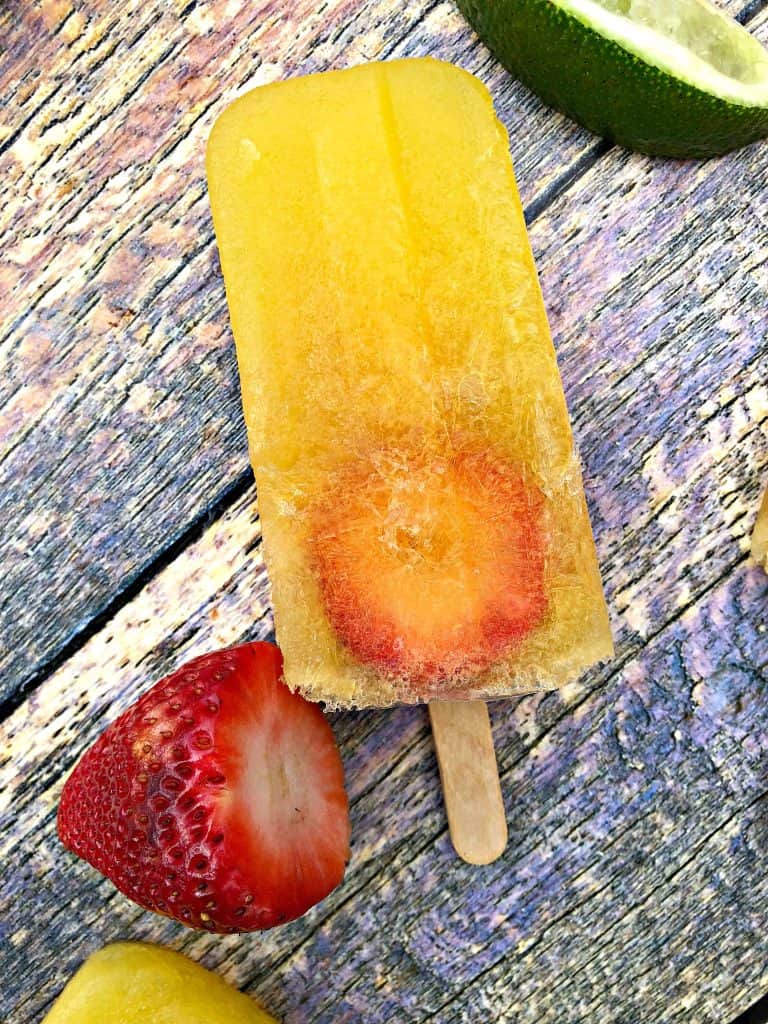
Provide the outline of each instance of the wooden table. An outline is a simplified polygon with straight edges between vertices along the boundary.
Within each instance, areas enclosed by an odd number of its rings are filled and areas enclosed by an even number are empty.
[[[655,160],[614,149],[544,107],[493,62],[448,0],[7,0],[1,10],[0,263],[0,497],[2,501],[0,849],[1,1017],[11,1024],[38,1021],[71,972],[97,946],[118,938],[150,939],[181,949],[253,994],[285,1022],[557,1022],[561,1024],[728,1024],[768,989],[768,579],[748,560],[747,544],[768,462],[766,295],[768,291],[768,143],[705,164]],[[134,907],[55,840],[55,813],[63,778],[103,726],[159,676],[195,653],[271,633],[270,607],[226,309],[206,197],[203,152],[211,122],[238,91],[276,78],[370,59],[428,53],[457,61],[488,83],[507,126],[579,447],[617,643],[616,660],[560,692],[497,703],[491,708],[511,830],[504,859],[483,870],[462,865],[451,852],[425,709],[334,714],[352,801],[354,852],[344,886],[303,919],[264,935],[225,938],[195,933]],[[725,4],[768,42],[766,0]]]

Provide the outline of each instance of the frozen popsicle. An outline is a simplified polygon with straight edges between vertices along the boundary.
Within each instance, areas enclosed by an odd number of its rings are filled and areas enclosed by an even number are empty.
[[[752,537],[751,554],[768,572],[768,486],[764,492],[761,505],[755,525]]]
[[[238,358],[251,457],[257,484],[266,560],[272,583],[277,637],[284,654],[286,681],[307,695],[337,705],[365,706],[439,699],[474,699],[558,687],[613,651],[608,619],[569,419],[504,132],[495,117],[489,93],[475,78],[451,65],[430,59],[409,59],[308,76],[255,89],[230,105],[213,127],[208,149],[209,189]]]

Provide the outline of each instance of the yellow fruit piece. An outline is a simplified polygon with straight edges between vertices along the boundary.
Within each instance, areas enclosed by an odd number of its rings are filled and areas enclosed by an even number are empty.
[[[755,525],[752,538],[751,554],[768,572],[768,486],[764,493],[761,505]]]
[[[248,997],[238,992],[217,976],[178,953],[152,945],[140,943],[117,943],[106,947],[92,955],[74,975],[44,1020],[43,1024],[276,1024],[275,1020]]]
[[[461,69],[430,59],[408,59],[300,78],[254,90],[233,103],[215,123],[208,149],[209,190],[235,339],[277,628],[288,684],[330,704],[378,705],[443,696],[474,698],[558,686],[613,652],[609,626],[568,415],[503,129],[485,87]],[[490,514],[519,479],[522,496],[499,529],[483,531],[483,557],[463,558],[472,539],[461,524]],[[504,529],[519,563],[529,515],[533,559],[515,580],[503,553]],[[544,600],[515,592],[540,564],[544,537]],[[446,480],[468,479],[467,504]],[[483,586],[481,563],[503,577]],[[345,515],[357,519],[344,553]],[[349,500],[355,485],[377,501]],[[354,558],[362,537],[371,556]],[[489,543],[501,543],[497,568]],[[440,593],[451,598],[442,609],[433,604]],[[464,618],[451,631],[452,608]],[[460,648],[479,638],[477,652]],[[413,667],[422,649],[430,660]],[[474,475],[460,467],[485,466]],[[402,592],[403,610],[391,607]],[[491,597],[505,590],[497,609]]]

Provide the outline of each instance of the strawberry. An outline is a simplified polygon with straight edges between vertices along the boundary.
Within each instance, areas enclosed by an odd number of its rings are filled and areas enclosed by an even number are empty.
[[[341,882],[349,852],[349,820],[342,765],[330,726],[319,707],[290,691],[283,680],[280,650],[270,643],[250,643],[196,658],[154,686],[110,726],[80,760],[64,787],[58,814],[58,832],[64,845],[105,874],[123,893],[142,906],[194,927],[220,932],[237,932],[268,928],[297,917],[332,891]]]
[[[346,467],[337,474],[331,496],[315,509],[312,545],[316,572],[329,620],[340,640],[362,662],[421,686],[423,696],[439,694],[468,673],[479,673],[507,654],[542,621],[547,605],[544,581],[546,547],[543,494],[522,468],[485,449],[458,444],[448,455],[398,449],[377,450],[370,458]]]

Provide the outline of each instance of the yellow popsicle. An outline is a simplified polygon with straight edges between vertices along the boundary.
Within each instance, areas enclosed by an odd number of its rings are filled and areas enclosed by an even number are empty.
[[[251,458],[257,483],[266,559],[272,583],[277,635],[289,684],[331,704],[378,705],[443,697],[470,699],[556,687],[613,652],[609,624],[568,416],[503,128],[496,119],[488,91],[468,73],[432,59],[408,59],[300,78],[256,89],[234,102],[215,123],[208,147],[209,190],[237,351]]]
[[[261,1009],[256,1002],[232,988],[219,977],[178,953],[145,943],[117,943],[105,947],[91,956],[71,979],[42,1024],[276,1024],[275,1019]]]

